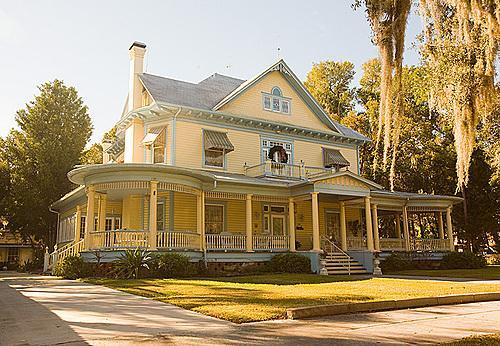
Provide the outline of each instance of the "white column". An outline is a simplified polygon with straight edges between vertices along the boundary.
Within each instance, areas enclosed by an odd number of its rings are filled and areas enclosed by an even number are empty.
[[[202,250],[206,250],[206,245],[205,226],[205,191],[201,191],[201,246]]]
[[[312,251],[321,251],[320,238],[319,221],[319,217],[318,192],[313,192],[311,193],[312,203],[312,215],[313,247]]]
[[[157,189],[158,181],[150,181],[150,193],[149,216],[149,249],[156,249],[157,245]]]
[[[374,251],[373,234],[372,220],[371,211],[371,207],[370,202],[371,198],[367,196],[367,197],[364,198],[365,204],[366,227],[367,239],[367,245],[368,251]]]
[[[107,195],[102,193],[99,197],[100,203],[99,201],[98,221],[98,231],[105,231],[106,214],[107,202]]]
[[[340,204],[340,228],[341,244],[341,248],[343,251],[347,251],[347,238],[346,221],[346,217],[345,202],[341,201]]]
[[[249,252],[253,252],[253,245],[252,224],[252,194],[247,194],[246,197],[246,251]]]
[[[203,247],[202,234],[203,233],[202,228],[202,191],[199,192],[201,193],[196,196],[197,202],[197,233],[199,234],[200,238],[200,250],[203,251]]]
[[[95,205],[94,207],[95,199],[95,190],[93,186],[89,186],[87,189],[87,208],[86,217],[85,230],[86,246],[85,244],[86,249],[92,248],[91,238],[90,234],[94,231],[94,216]]]
[[[450,251],[454,251],[455,250],[454,245],[453,230],[451,212],[453,207],[449,206],[446,211],[447,230],[447,234],[449,241]]]
[[[401,239],[401,226],[400,222],[401,222],[399,213],[398,215],[397,213],[395,217],[395,221],[396,237],[399,239]]]
[[[403,208],[403,230],[405,242],[405,247],[406,251],[409,251],[410,249],[410,241],[409,230],[408,219],[407,208],[405,205]]]
[[[288,209],[289,217],[289,239],[290,241],[289,248],[291,252],[295,252],[296,251],[295,244],[296,240],[295,231],[295,214],[294,203],[293,198],[289,198],[289,205]]]
[[[442,211],[441,213],[440,211],[436,213],[436,215],[438,223],[439,239],[444,239],[444,227],[442,215]]]
[[[377,205],[373,203],[372,208],[372,221],[373,225],[374,241],[374,249],[378,251],[380,250],[379,228],[378,221],[378,216]]]
[[[80,241],[81,218],[81,214],[82,214],[80,205],[77,205],[76,208],[75,220],[74,241],[75,243],[79,241]]]

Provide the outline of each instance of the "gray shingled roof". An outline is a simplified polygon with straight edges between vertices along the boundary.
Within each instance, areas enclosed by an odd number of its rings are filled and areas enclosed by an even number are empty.
[[[172,79],[148,74],[143,74],[139,76],[144,85],[155,101],[197,108],[210,110],[227,95],[244,82],[244,80],[239,79],[222,75],[216,73],[196,84]]]
[[[227,76],[216,73],[201,81],[197,84],[144,73],[139,76],[143,84],[156,102],[164,102],[182,106],[197,108],[207,110],[211,110],[223,99],[242,84],[245,80]],[[365,141],[369,141],[369,139],[355,131],[334,121],[335,125],[343,135],[352,138]]]

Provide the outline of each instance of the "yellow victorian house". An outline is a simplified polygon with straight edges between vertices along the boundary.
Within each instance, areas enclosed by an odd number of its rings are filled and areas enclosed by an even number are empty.
[[[451,214],[452,206],[462,200],[456,197],[386,191],[382,186],[359,175],[359,148],[369,140],[362,135],[332,120],[320,106],[285,62],[281,59],[248,81],[215,73],[196,84],[144,73],[143,68],[146,46],[135,41],[130,48],[130,72],[129,91],[124,111],[116,124],[116,140],[104,144],[104,164],[78,166],[68,173],[69,180],[80,186],[53,204],[52,208],[59,216],[57,245],[45,264],[49,267],[69,254],[79,253],[90,261],[95,250],[106,252],[109,261],[126,249],[143,248],[153,251],[182,251],[194,261],[241,263],[267,261],[278,252],[298,252],[310,258],[313,271],[319,271],[319,254],[325,254],[329,273],[372,272],[373,252],[402,251],[423,251],[435,257],[454,248]],[[413,222],[423,214],[426,224]]]

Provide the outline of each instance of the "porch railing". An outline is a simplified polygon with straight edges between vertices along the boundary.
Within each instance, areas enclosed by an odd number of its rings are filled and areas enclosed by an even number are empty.
[[[233,235],[211,234],[206,234],[206,246],[207,250],[221,250],[225,251],[229,250],[232,251],[244,251],[246,248],[246,235]]]
[[[253,235],[253,250],[257,251],[261,250],[268,251],[285,251],[289,249],[289,236],[283,236],[261,235]]]
[[[110,231],[104,231],[94,232],[90,234],[90,249],[119,249],[142,248],[147,248],[149,244],[148,242],[149,232],[142,230],[114,230]]]
[[[200,249],[200,235],[195,232],[180,231],[166,232],[160,231],[157,235],[157,248],[178,249]]]
[[[380,242],[380,249],[383,250],[405,250],[405,241],[404,239],[396,238],[381,238],[379,242]]]
[[[445,250],[449,250],[449,241],[446,239],[411,239],[410,242],[410,250],[413,251],[426,251]]]
[[[351,237],[347,238],[347,248],[351,250],[359,250],[366,249],[367,247],[367,245],[366,238],[358,238]]]
[[[63,260],[68,256],[77,255],[84,249],[84,239],[74,242],[69,243],[59,249],[57,248],[51,253],[49,254],[48,259],[48,263],[44,263],[44,267],[45,271],[49,269],[52,270],[56,264]]]
[[[274,162],[270,161],[265,162],[251,167],[246,167],[245,174],[252,177],[264,177],[262,176],[271,177],[284,178],[307,179],[315,177],[332,171],[332,169],[320,167],[316,167],[301,165]]]

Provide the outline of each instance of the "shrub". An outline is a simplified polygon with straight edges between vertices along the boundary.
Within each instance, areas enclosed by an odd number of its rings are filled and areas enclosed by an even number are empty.
[[[53,274],[57,276],[60,276],[66,279],[71,279],[73,280],[84,277],[89,276],[90,272],[90,267],[87,262],[86,264],[80,256],[76,255],[72,255],[67,257],[62,261],[57,264],[54,269]]]
[[[492,254],[487,257],[487,263],[490,265],[500,265],[500,254]]]
[[[470,252],[451,252],[445,255],[442,259],[440,269],[469,269],[482,268],[486,266],[486,261],[484,256]]]
[[[386,273],[398,271],[411,269],[415,268],[415,263],[410,259],[406,256],[397,253],[393,253],[382,261],[381,262],[380,266],[383,273]]]
[[[149,265],[151,261],[151,257],[149,252],[144,250],[136,249],[134,250],[127,250],[122,254],[118,260],[114,262],[115,271],[115,275],[120,278],[139,278],[141,273],[141,269],[149,269]]]
[[[310,259],[302,255],[298,254],[290,253],[280,254],[273,256],[268,265],[269,269],[273,272],[292,273],[311,273],[311,264]]]
[[[181,254],[173,253],[164,253],[159,255],[154,256],[150,264],[151,274],[156,277],[163,278],[169,278],[186,276],[194,273],[195,269],[193,265],[189,262],[189,257]]]

